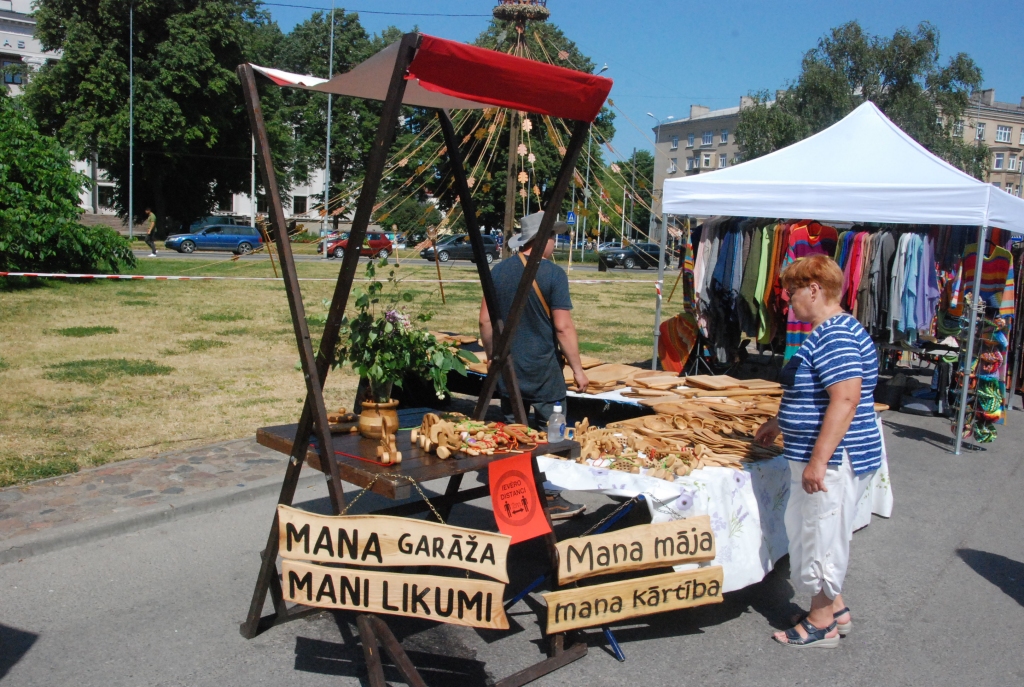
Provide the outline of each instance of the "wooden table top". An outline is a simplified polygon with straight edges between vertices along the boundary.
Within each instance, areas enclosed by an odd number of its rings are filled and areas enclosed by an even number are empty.
[[[490,462],[522,453],[537,455],[553,454],[578,455],[580,445],[572,440],[553,444],[540,444],[530,450],[490,455],[468,456],[443,460],[433,454],[427,453],[411,442],[411,431],[405,430],[397,433],[397,445],[404,459],[397,465],[384,465],[373,459],[360,457],[376,455],[377,440],[366,439],[357,433],[332,433],[332,440],[342,480],[366,488],[373,483],[369,490],[391,499],[398,500],[410,497],[413,492],[411,481],[424,482],[485,469]],[[290,456],[298,424],[288,424],[257,429],[257,443]],[[307,464],[322,471],[319,455],[312,444],[305,455]]]

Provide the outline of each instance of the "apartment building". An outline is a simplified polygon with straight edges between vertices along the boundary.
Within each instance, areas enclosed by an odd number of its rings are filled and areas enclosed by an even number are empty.
[[[737,107],[714,110],[702,105],[691,105],[689,117],[677,120],[669,118],[652,129],[656,140],[654,174],[655,197],[654,210],[656,215],[661,215],[661,192],[665,179],[699,174],[725,168],[740,163],[740,150],[736,142],[735,133],[741,110],[752,105],[754,101],[749,96],[742,96]]]
[[[957,123],[956,128],[968,142],[976,142],[986,145],[989,150],[989,171],[987,181],[994,186],[1014,195],[1021,196],[1024,191],[1024,97],[1017,103],[996,102],[995,89],[988,89],[972,94],[971,105],[963,121]]]

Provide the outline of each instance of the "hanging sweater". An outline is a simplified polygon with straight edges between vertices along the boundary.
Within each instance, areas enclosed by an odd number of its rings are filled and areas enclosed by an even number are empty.
[[[812,255],[834,255],[839,236],[834,228],[811,222],[801,222],[793,225],[789,236],[785,258],[782,265],[783,269],[799,259]],[[792,311],[787,308],[786,335],[786,347],[784,359],[788,361],[796,352],[813,329],[812,324],[798,321]],[[783,298],[788,304],[788,299]]]
[[[994,245],[983,260],[981,280],[981,297],[989,307],[998,308],[1000,316],[1013,317],[1015,290],[1012,257],[1009,251]],[[978,249],[976,244],[966,245],[959,287],[957,295],[951,305],[950,314],[959,317],[964,313],[964,295],[973,291]]]

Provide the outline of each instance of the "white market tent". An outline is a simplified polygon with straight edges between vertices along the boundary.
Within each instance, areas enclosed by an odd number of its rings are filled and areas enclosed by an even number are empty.
[[[894,124],[872,102],[865,102],[836,124],[808,138],[760,158],[710,173],[664,181],[662,209],[665,214],[805,218],[888,223],[988,226],[1024,233],[1024,201],[962,172],[927,150]]]
[[[979,226],[977,245],[983,245],[986,231],[990,226],[1024,234],[1024,201],[961,171],[929,152],[892,122],[872,102],[865,102],[836,124],[804,140],[757,159],[710,173],[664,181],[662,206],[664,214],[802,218],[887,223]],[[966,410],[967,388],[964,384],[960,407],[955,453],[960,453]],[[971,309],[966,359],[972,359],[977,312]],[[980,290],[981,269],[975,271],[974,294]]]

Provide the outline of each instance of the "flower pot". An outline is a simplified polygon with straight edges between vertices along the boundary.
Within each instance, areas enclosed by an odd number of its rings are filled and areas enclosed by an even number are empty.
[[[361,435],[366,438],[373,439],[380,439],[383,435],[384,418],[388,418],[388,423],[394,433],[399,427],[397,409],[399,403],[396,399],[381,403],[370,401],[363,401],[362,406],[362,412],[359,417],[358,427]]]

